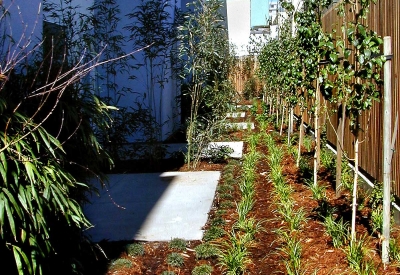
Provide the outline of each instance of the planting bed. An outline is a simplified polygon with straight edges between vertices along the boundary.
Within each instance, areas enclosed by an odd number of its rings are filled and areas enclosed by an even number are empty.
[[[226,232],[224,236],[210,241],[206,238],[202,241],[192,241],[186,243],[186,249],[180,250],[171,247],[169,242],[143,242],[144,251],[143,255],[135,256],[129,256],[125,248],[128,243],[118,242],[102,242],[98,245],[103,249],[104,253],[99,253],[100,262],[93,267],[93,275],[108,274],[153,274],[185,274],[190,275],[195,267],[205,264],[209,265],[213,268],[212,275],[224,274],[217,257],[213,256],[205,259],[197,259],[195,250],[198,245],[207,241],[222,249],[224,241],[229,241],[228,234],[232,229],[238,217],[235,204],[241,200],[241,193],[238,187],[238,182],[243,175],[241,168],[242,162],[236,160],[232,160],[227,163],[217,164],[211,164],[205,161],[200,162],[196,170],[211,171],[215,170],[222,171],[219,187],[229,184],[234,188],[228,191],[218,188],[205,230],[217,227],[221,228]],[[355,274],[350,268],[343,249],[334,248],[331,237],[327,234],[318,211],[319,204],[313,198],[309,187],[305,183],[309,174],[302,174],[296,166],[295,161],[290,154],[285,153],[282,161],[283,173],[286,181],[294,189],[291,198],[294,202],[294,209],[301,209],[305,210],[306,221],[295,236],[300,239],[302,248],[301,259],[303,274]],[[256,167],[255,191],[254,195],[255,203],[249,215],[262,223],[264,230],[257,232],[249,250],[249,261],[244,274],[288,274],[283,261],[285,258],[280,249],[283,245],[276,230],[288,225],[278,215],[276,202],[273,198],[273,185],[269,177],[270,169],[268,162],[268,149],[264,142],[261,138],[256,150],[263,156],[258,161]],[[372,260],[378,270],[377,274],[400,274],[400,269],[393,263],[385,268],[380,263],[379,250],[380,240],[372,233],[367,218],[370,212],[368,207],[358,210],[357,221],[357,235],[367,234],[371,236],[366,244],[367,254]],[[326,195],[329,205],[336,208],[345,221],[349,221],[351,217],[350,203],[351,199],[349,192],[344,192],[340,198],[336,199],[332,186],[332,176],[327,169],[322,168],[319,174],[319,184],[327,186]],[[183,263],[180,267],[168,264],[169,255],[174,252],[182,255]],[[253,133],[258,133],[260,130],[257,123],[254,131],[237,132],[232,135],[244,140]],[[270,127],[266,132],[274,136],[276,143],[281,146],[285,138],[275,134]],[[177,162],[173,168],[177,171],[189,171],[184,164]],[[158,171],[172,168],[161,164],[154,168]],[[305,158],[313,154],[304,148],[302,151]],[[123,171],[136,172],[142,172],[129,169],[128,164]],[[245,142],[244,155],[250,150]],[[114,261],[117,259],[125,259],[122,264]],[[398,236],[395,227],[393,237]]]

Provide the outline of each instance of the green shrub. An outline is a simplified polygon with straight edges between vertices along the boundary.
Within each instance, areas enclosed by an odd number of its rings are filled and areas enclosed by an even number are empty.
[[[233,202],[231,201],[224,201],[220,203],[220,207],[224,209],[231,208],[233,207]],[[221,209],[221,211],[225,211],[226,213],[226,211]]]
[[[172,271],[163,271],[161,275],[176,275],[176,273]]]
[[[222,193],[218,196],[222,199],[232,200],[233,199],[233,195],[229,193],[225,192],[226,193]]]
[[[216,211],[216,216],[220,217],[221,216],[226,214],[226,210],[222,209],[220,209]],[[231,204],[231,208],[233,206],[232,202]]]
[[[199,265],[201,266],[196,266],[192,271],[192,275],[211,275],[213,268],[209,265]]]
[[[184,239],[176,238],[175,238],[171,240],[169,244],[169,248],[172,249],[180,251],[182,251],[186,249],[187,243]]]
[[[173,252],[173,253],[168,254],[167,257],[166,261],[168,265],[176,267],[181,267],[183,265],[184,261],[184,259],[182,255],[178,253]]]
[[[128,244],[126,247],[126,251],[128,255],[133,257],[140,256],[144,255],[145,252],[143,244],[139,243],[134,243],[132,244]]]
[[[218,248],[213,245],[209,243],[205,243],[198,245],[195,249],[195,254],[197,259],[205,259],[217,256],[219,251]]]
[[[217,187],[217,191],[221,193],[230,192],[228,191],[233,191],[234,189],[234,187],[232,185],[228,184],[222,184],[224,185],[220,185]]]
[[[215,218],[211,221],[211,225],[214,226],[221,226],[225,225],[226,221],[221,217],[217,217]]]
[[[230,147],[227,145],[221,145],[223,146],[218,146],[210,147],[206,148],[203,152],[203,157],[209,159],[210,164],[211,163],[220,163],[226,161],[229,157],[230,154],[234,152],[234,150]]]
[[[110,267],[111,269],[115,269],[130,268],[133,266],[131,261],[128,259],[123,258],[119,258],[111,262]]]
[[[225,235],[225,231],[221,228],[216,226],[211,226],[205,233],[203,238],[205,242],[206,241],[209,241],[214,240],[220,238]]]

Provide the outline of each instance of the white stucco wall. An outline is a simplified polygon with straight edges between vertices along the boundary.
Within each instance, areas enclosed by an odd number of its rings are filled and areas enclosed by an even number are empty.
[[[247,47],[250,41],[250,0],[227,0],[227,10],[229,38],[230,42],[235,46],[237,55],[242,56],[248,54]]]
[[[12,65],[19,61],[19,63],[23,62],[22,57],[24,52],[27,53],[37,45],[39,40],[40,34],[42,30],[41,0],[33,0],[29,1],[29,5],[27,5],[25,0],[3,0],[0,29],[1,33],[9,35],[13,39],[7,37],[2,41],[0,46],[1,50],[1,59],[0,61],[2,74],[10,70]]]
[[[153,104],[155,105],[153,115],[155,115],[157,121],[161,126],[161,139],[163,140],[173,133],[180,124],[180,116],[176,98],[179,94],[171,67],[171,61],[167,58],[157,58],[153,63],[160,64],[164,64],[153,69],[153,74],[156,79]],[[150,67],[146,65],[144,51],[133,54],[133,58],[129,60],[130,64],[138,67],[127,72],[121,72],[116,75],[115,81],[120,89],[123,88],[131,92],[124,93],[119,100],[118,105],[122,107],[135,108],[139,103],[144,108],[148,108],[151,103],[149,100],[149,85],[148,83],[150,71]],[[119,0],[118,4],[121,10],[120,21],[118,29],[127,40],[123,49],[127,53],[133,52],[139,48],[135,45],[134,41],[128,39],[131,34],[128,30],[124,29],[127,25],[133,23],[133,20],[125,15],[133,12],[135,7],[140,4],[140,1],[124,0]],[[131,137],[128,141],[143,141],[143,137],[139,131],[136,135]],[[107,94],[105,83],[99,82],[100,94],[104,96]],[[171,7],[169,10],[171,14],[171,22],[173,19],[175,1],[170,1]],[[103,73],[100,68],[97,73]],[[160,79],[163,85],[157,83]],[[177,1],[177,5],[180,5],[180,1]]]

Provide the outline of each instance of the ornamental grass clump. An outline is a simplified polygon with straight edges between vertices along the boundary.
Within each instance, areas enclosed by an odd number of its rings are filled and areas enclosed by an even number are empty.
[[[374,264],[371,258],[369,258],[367,246],[368,241],[369,237],[366,235],[364,235],[357,239],[357,238],[350,240],[349,245],[342,250],[346,253],[347,260],[351,269],[353,269],[357,274],[364,275],[373,275],[377,274],[377,268]]]
[[[283,259],[287,274],[292,275],[306,274],[303,268],[301,260],[302,251],[301,240],[296,239],[298,238],[292,237],[294,238],[288,238],[287,241],[282,247],[278,248],[278,249],[282,254]]]
[[[324,219],[323,224],[328,235],[331,236],[333,246],[336,248],[342,247],[343,245],[347,243],[348,239],[349,223],[344,221],[342,217],[340,219],[336,220],[332,214],[328,214]]]
[[[244,233],[244,234],[248,234],[247,239],[253,240],[258,232],[263,231],[265,230],[262,225],[263,221],[265,220],[258,221],[254,218],[252,217],[244,220],[240,220],[240,218],[234,225],[234,229],[238,230]]]
[[[314,200],[319,201],[324,200],[326,197],[326,186],[322,185],[315,185],[313,179],[311,179],[306,181],[307,186],[308,186],[312,193],[312,196]]]
[[[236,234],[232,233],[229,241],[224,241],[222,245],[225,248],[220,250],[219,256],[219,261],[218,265],[223,269],[224,274],[231,275],[244,274],[246,270],[248,265],[251,264],[251,260],[249,258],[250,254],[248,248],[251,244],[248,239],[242,238]]]

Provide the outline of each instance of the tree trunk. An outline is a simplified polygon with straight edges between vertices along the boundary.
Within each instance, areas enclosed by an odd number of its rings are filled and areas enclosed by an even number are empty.
[[[283,127],[285,115],[285,111],[284,104],[282,104],[282,112],[281,116],[282,114],[280,129],[280,136],[282,136],[283,132]]]
[[[358,179],[358,161],[359,155],[358,150],[359,145],[358,134],[356,134],[356,137],[354,147],[354,180],[353,184],[352,213],[351,234],[351,240],[354,241],[356,236],[355,227],[356,222],[357,204],[357,199]]]
[[[293,131],[293,107],[290,107],[289,118],[288,136],[288,146],[290,146],[290,137]]]
[[[297,157],[296,166],[299,167],[301,156],[301,148],[303,144],[304,134],[304,126],[303,128],[304,120],[304,112],[305,111],[301,110],[301,118],[300,129],[298,145],[298,153]]]
[[[344,127],[346,119],[346,106],[345,102],[342,103],[341,116],[339,117],[339,121],[337,131],[337,139],[336,146],[337,150],[336,171],[336,184],[335,188],[336,194],[336,198],[340,197],[341,192],[341,188],[342,166],[343,147],[344,135]]]

